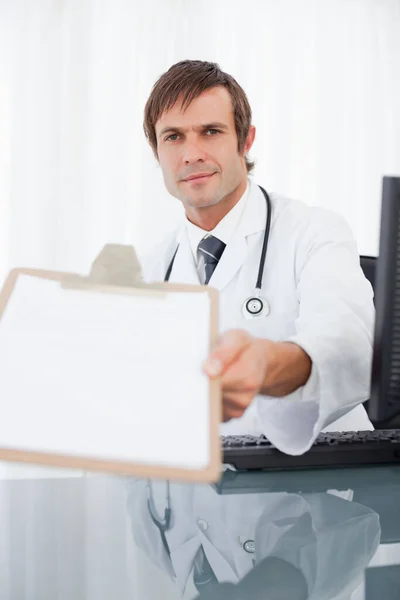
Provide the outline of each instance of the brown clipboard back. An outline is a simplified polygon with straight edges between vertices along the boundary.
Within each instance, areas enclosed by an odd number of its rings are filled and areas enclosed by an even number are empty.
[[[9,301],[19,276],[26,275],[60,282],[63,287],[98,292],[135,295],[160,295],[173,292],[199,292],[208,293],[210,300],[210,351],[218,338],[219,302],[218,291],[212,287],[197,285],[185,285],[166,283],[147,284],[142,282],[140,268],[133,246],[106,245],[93,264],[89,277],[56,271],[30,268],[15,268],[11,270],[0,293],[0,320]],[[36,452],[3,448],[0,445],[0,460],[33,463],[47,466],[60,467],[144,478],[161,479],[201,483],[210,483],[219,480],[221,473],[222,455],[219,434],[219,429],[222,413],[221,386],[218,379],[209,380],[209,423],[210,461],[205,469],[197,470],[112,460],[96,459],[90,457]]]

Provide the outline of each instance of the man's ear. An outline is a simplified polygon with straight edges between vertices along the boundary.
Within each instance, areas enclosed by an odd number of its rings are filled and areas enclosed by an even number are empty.
[[[149,145],[155,157],[157,157],[157,145],[155,146],[154,147],[148,138],[147,142],[148,140],[148,145]]]
[[[246,155],[250,150],[253,144],[255,138],[256,132],[256,127],[252,125],[251,125],[248,133],[244,147],[244,155]]]
[[[153,147],[152,145],[148,140],[148,145],[149,145],[152,151],[154,157],[157,163],[159,164],[159,159],[157,151],[157,147]]]

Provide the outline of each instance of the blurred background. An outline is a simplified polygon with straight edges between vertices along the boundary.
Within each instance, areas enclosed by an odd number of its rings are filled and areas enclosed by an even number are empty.
[[[272,191],[340,212],[353,229],[361,254],[378,254],[381,181],[383,175],[400,175],[400,0],[389,0],[159,0],[0,0],[0,283],[14,265],[85,272],[103,245],[109,242],[133,244],[141,255],[162,239],[181,217],[181,205],[165,191],[161,172],[144,137],[142,125],[144,106],[155,80],[175,62],[185,59],[212,60],[237,79],[248,95],[257,132],[250,158],[257,161],[253,180]]]

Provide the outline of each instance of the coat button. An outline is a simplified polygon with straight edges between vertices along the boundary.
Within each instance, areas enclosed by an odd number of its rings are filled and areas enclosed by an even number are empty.
[[[204,519],[198,519],[197,522],[198,527],[204,532],[208,529],[208,524],[206,520]]]
[[[252,554],[255,552],[255,544],[254,540],[246,540],[243,545],[243,550],[244,548],[245,552]]]

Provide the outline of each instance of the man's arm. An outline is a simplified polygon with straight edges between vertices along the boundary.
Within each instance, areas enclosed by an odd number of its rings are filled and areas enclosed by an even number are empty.
[[[296,344],[288,342],[272,342],[261,339],[264,349],[264,353],[266,360],[266,368],[265,377],[259,393],[264,395],[280,397],[285,396],[295,391],[306,384],[311,373],[312,365],[312,361],[306,352]]]
[[[294,273],[299,312],[295,325],[295,334],[278,342],[248,338],[248,348],[235,354],[236,358],[221,365],[225,419],[240,417],[254,398],[261,429],[276,447],[289,454],[300,454],[308,450],[319,433],[368,398],[370,381],[374,308],[372,290],[361,270],[356,243],[348,226],[341,217],[323,209],[313,209],[302,223],[297,221],[291,236],[295,238]],[[365,412],[358,410],[357,423],[347,421],[345,427],[370,428]],[[236,361],[240,367],[232,373]],[[226,336],[224,345],[228,345]]]
[[[213,378],[220,377],[223,391],[223,420],[240,417],[257,394],[281,397],[291,393],[306,384],[311,372],[312,363],[310,358],[303,349],[294,343],[277,342],[253,337],[244,330],[230,330],[220,338],[219,342],[204,367],[206,374]]]

